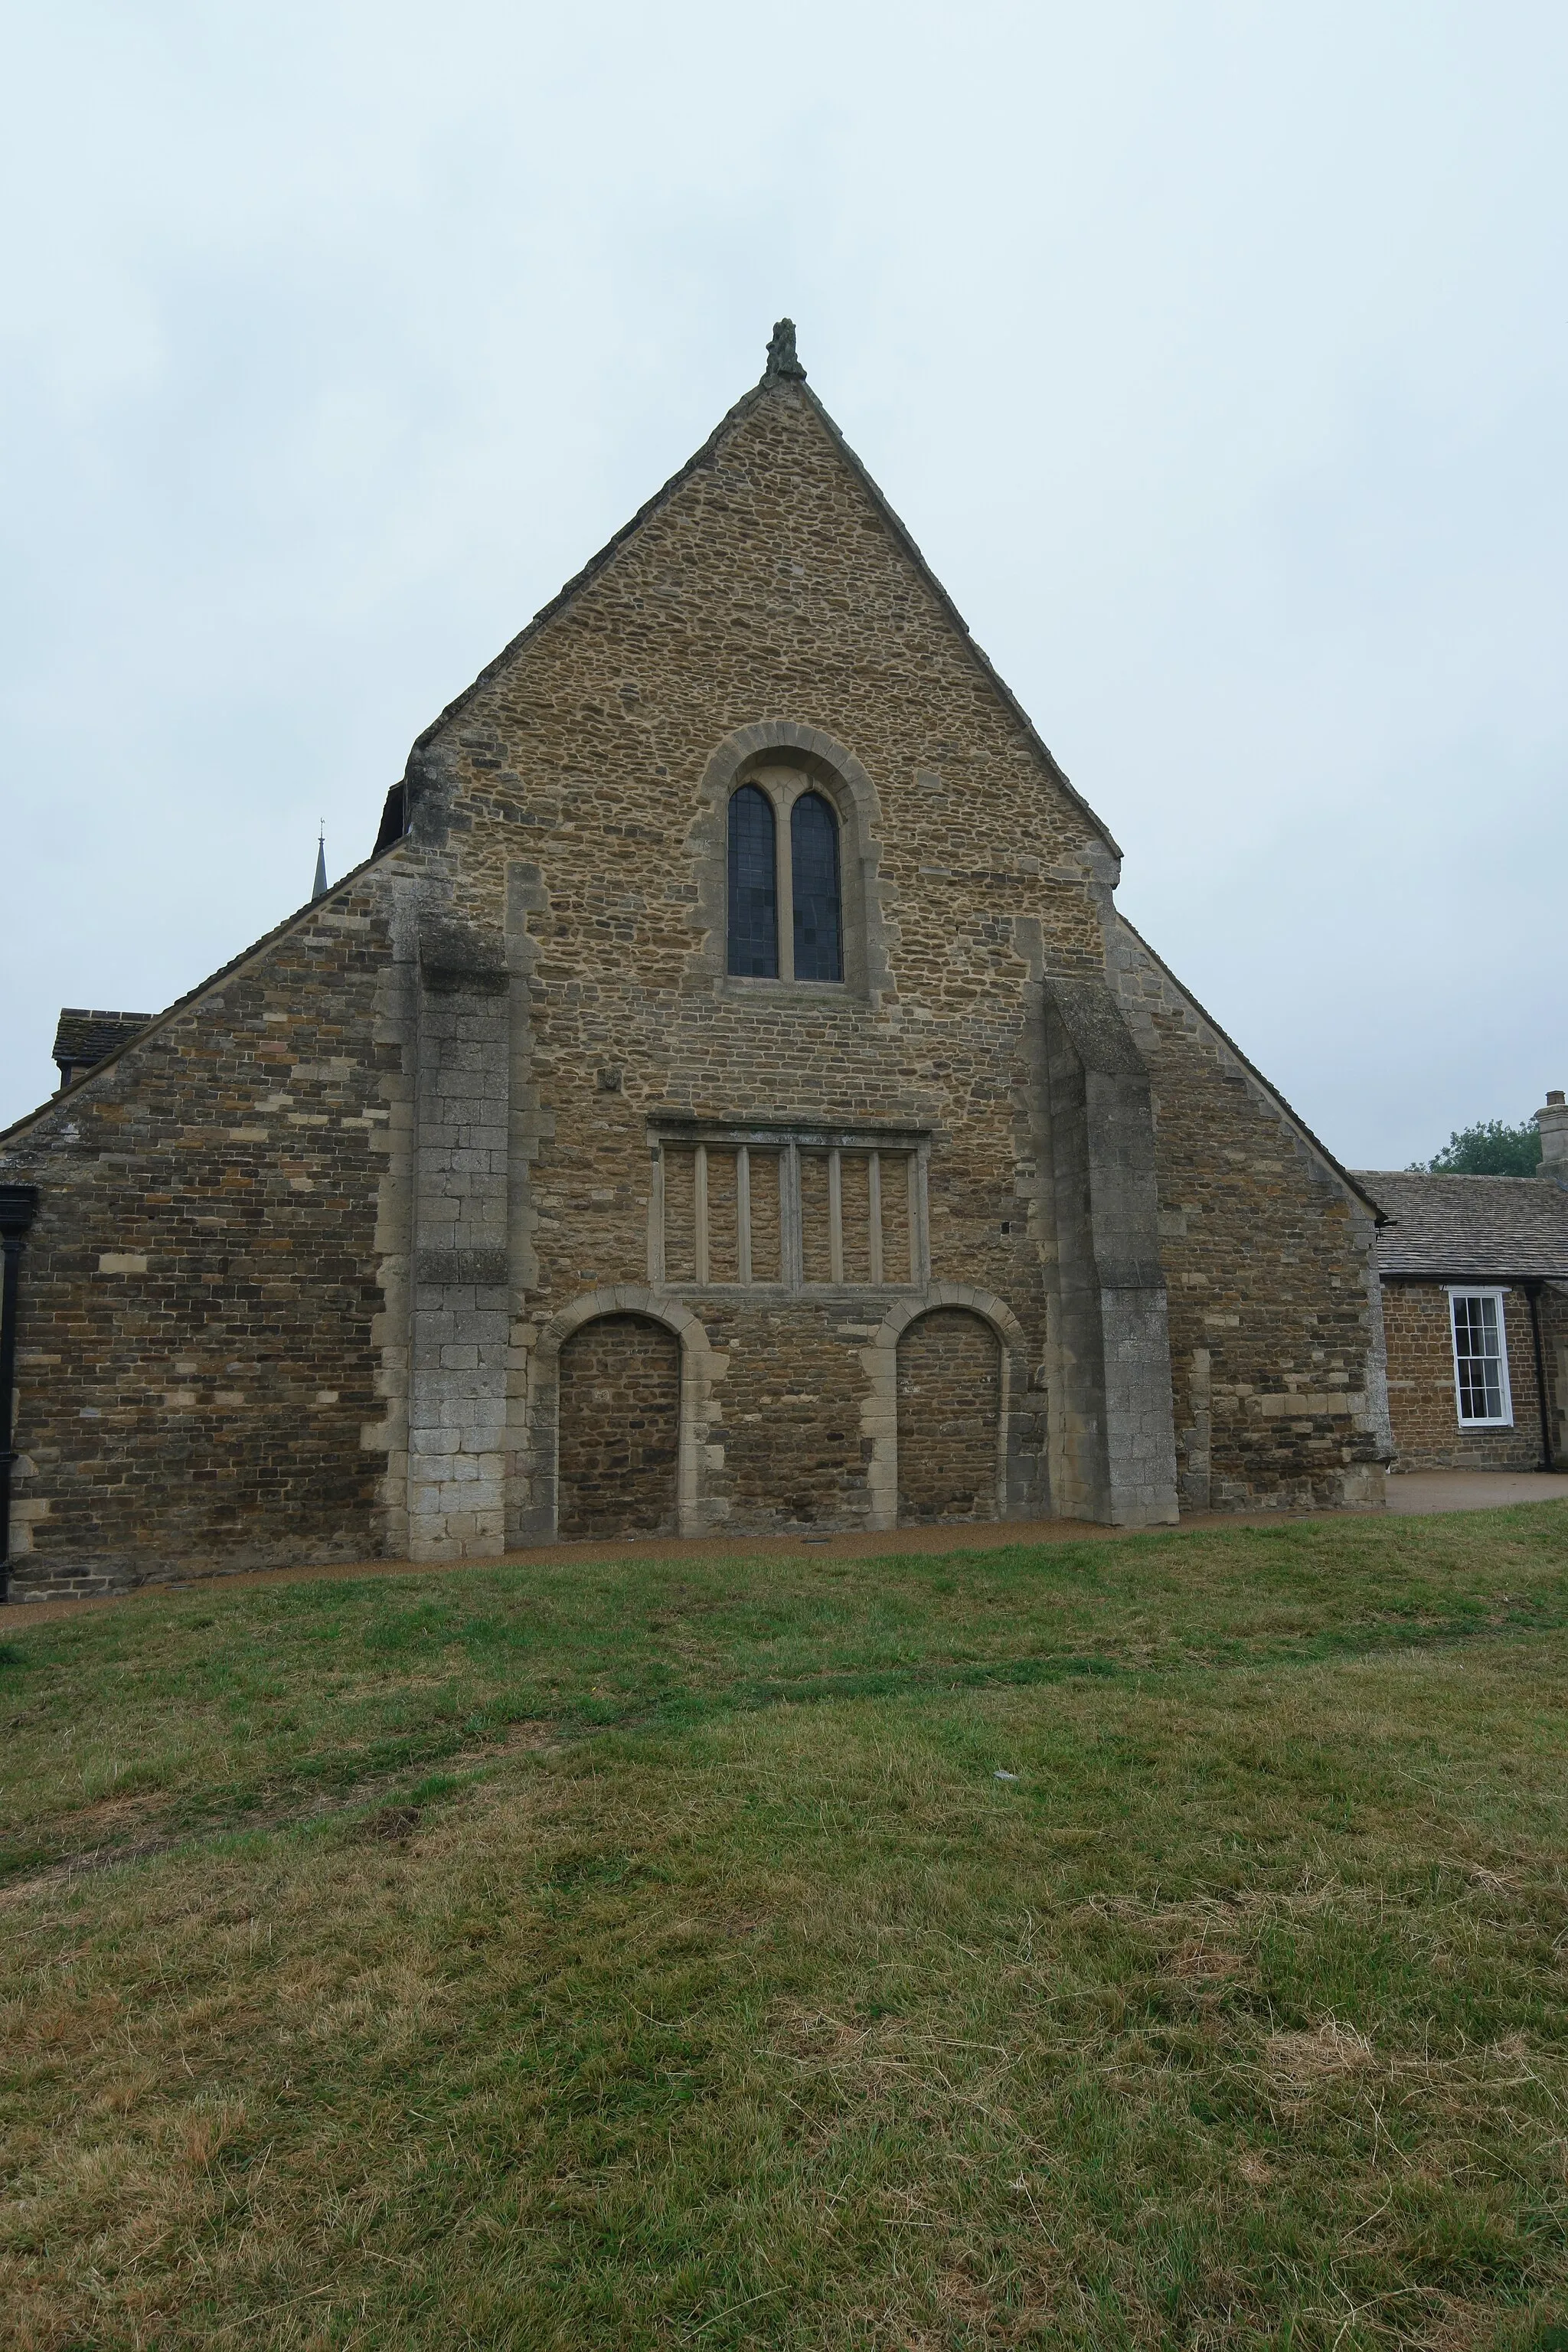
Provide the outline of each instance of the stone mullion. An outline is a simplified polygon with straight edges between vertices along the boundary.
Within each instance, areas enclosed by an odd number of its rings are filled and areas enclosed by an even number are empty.
[[[804,1282],[801,1183],[801,1155],[799,1143],[791,1139],[780,1158],[781,1252],[781,1274],[787,1289],[798,1292]]]
[[[778,930],[778,964],[781,980],[793,981],[795,977],[793,911],[793,865],[791,850],[790,803],[784,794],[773,795],[775,816],[776,898]]]
[[[870,1279],[873,1286],[880,1286],[884,1281],[880,1171],[880,1154],[874,1150],[868,1156],[868,1205]]]
[[[662,1146],[655,1146],[651,1151],[648,1229],[648,1271],[650,1286],[662,1286],[666,1278],[665,1198],[665,1155]]]
[[[752,1278],[752,1265],[750,1176],[750,1157],[748,1146],[741,1145],[736,1151],[737,1230],[738,1239],[738,1279],[742,1286],[750,1286]]]
[[[927,1168],[929,1156],[924,1149],[910,1156],[907,1165],[907,1182],[909,1214],[910,1281],[916,1287],[924,1287],[930,1281]]]
[[[842,1184],[841,1153],[837,1148],[829,1150],[828,1160],[829,1276],[833,1284],[841,1286],[844,1280],[843,1263]]]
[[[694,1271],[697,1283],[705,1286],[709,1278],[710,1243],[708,1204],[708,1165],[706,1145],[700,1144],[696,1147],[694,1174]]]

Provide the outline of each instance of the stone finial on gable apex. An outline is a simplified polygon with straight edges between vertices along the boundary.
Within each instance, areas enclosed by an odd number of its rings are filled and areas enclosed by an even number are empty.
[[[797,357],[795,322],[786,318],[776,322],[767,350],[767,362],[763,382],[805,381],[806,372]]]

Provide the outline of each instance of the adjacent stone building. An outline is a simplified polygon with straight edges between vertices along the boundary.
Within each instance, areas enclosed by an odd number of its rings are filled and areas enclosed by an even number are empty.
[[[417,740],[371,858],[0,1138],[0,1211],[18,1237],[12,1589],[74,1591],[219,1566],[360,1558],[476,1559],[557,1537],[841,1528],[1054,1516],[1143,1527],[1188,1508],[1378,1503],[1387,1442],[1373,1195],[1335,1162],[1116,910],[1120,853],[979,650],[907,533],[807,386],[785,321],[762,379],[690,461]]]
[[[1364,1171],[1358,1179],[1388,1213],[1376,1247],[1383,1289],[1392,1436],[1397,1469],[1560,1470],[1568,1465],[1568,1106],[1559,1090],[1536,1115],[1542,1139],[1542,1160],[1535,1179]]]
[[[149,1014],[67,1007],[59,1014],[53,1051],[62,1091],[109,1056],[115,1049],[149,1024],[153,1017]]]

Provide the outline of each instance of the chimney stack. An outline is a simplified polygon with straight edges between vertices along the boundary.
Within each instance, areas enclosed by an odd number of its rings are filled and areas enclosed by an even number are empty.
[[[1534,1115],[1542,1140],[1542,1157],[1537,1174],[1568,1189],[1568,1106],[1563,1090],[1548,1091],[1545,1106]]]

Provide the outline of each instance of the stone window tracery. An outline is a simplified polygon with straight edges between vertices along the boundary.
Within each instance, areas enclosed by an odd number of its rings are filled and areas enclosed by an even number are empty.
[[[771,761],[753,770],[729,795],[726,827],[726,972],[730,978],[842,984],[846,978],[843,818],[821,782],[802,768]]]
[[[703,770],[687,835],[693,886],[689,981],[734,1005],[759,1009],[783,1000],[837,1016],[890,999],[895,993],[885,916],[895,889],[880,874],[881,814],[877,784],[848,745],[794,719],[767,718],[743,725],[713,747]],[[773,816],[772,922],[768,921],[766,824],[753,793]],[[750,888],[761,896],[748,904],[742,894]]]

